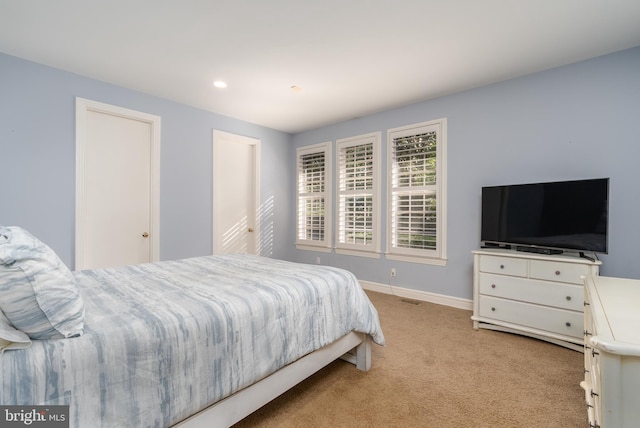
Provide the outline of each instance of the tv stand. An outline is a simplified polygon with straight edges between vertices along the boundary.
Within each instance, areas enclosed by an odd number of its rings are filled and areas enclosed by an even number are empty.
[[[595,262],[596,260],[595,254],[594,252],[594,257],[589,256],[585,255],[585,253],[581,251],[579,253],[579,257],[586,259],[592,262]]]
[[[571,253],[556,255],[539,254],[497,249],[481,249],[473,252],[474,258],[473,291],[473,325],[475,329],[481,328],[524,335],[557,344],[578,351],[583,351],[584,307],[584,295],[583,276],[598,275],[601,262],[588,260]]]

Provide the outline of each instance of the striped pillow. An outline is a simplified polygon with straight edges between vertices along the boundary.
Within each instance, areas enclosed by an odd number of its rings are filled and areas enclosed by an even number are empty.
[[[25,230],[19,227],[0,227],[0,308],[11,324],[17,329],[25,333],[32,339],[48,339],[79,336],[83,333],[84,323],[84,305],[73,275],[52,249]]]

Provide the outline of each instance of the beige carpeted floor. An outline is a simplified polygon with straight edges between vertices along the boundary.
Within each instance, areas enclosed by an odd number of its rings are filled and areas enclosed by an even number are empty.
[[[379,312],[387,343],[385,348],[373,344],[373,364],[370,372],[361,372],[349,363],[336,361],[239,423],[237,427],[534,427],[588,427],[583,392],[579,386],[583,376],[583,354],[541,341],[505,333],[473,329],[469,311],[423,302],[415,304],[394,296],[371,292],[367,292]]]

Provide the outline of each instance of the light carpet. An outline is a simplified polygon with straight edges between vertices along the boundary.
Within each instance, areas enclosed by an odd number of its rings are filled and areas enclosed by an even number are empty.
[[[366,291],[378,310],[388,345],[384,348],[374,344],[372,351],[373,362],[370,372],[360,372],[352,365],[341,360],[336,361],[237,424],[236,428],[253,427],[503,427],[588,427],[583,391],[578,384],[583,378],[583,354],[539,340],[506,333],[473,329],[469,311],[423,302],[408,301],[396,296]]]

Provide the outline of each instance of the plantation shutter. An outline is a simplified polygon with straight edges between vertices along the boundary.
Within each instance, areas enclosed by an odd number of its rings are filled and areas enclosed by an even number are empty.
[[[437,150],[438,140],[436,131],[430,131],[418,134],[393,138],[391,154],[392,158],[391,185],[392,247],[398,249],[409,249],[437,251],[438,219]]]
[[[297,244],[326,246],[328,244],[326,231],[327,223],[325,215],[328,207],[326,206],[327,196],[328,157],[327,152],[328,145],[315,146],[317,147],[298,149],[298,211]]]
[[[343,244],[364,245],[371,245],[374,237],[374,150],[373,143],[342,147],[339,154],[339,205],[338,242]]]

